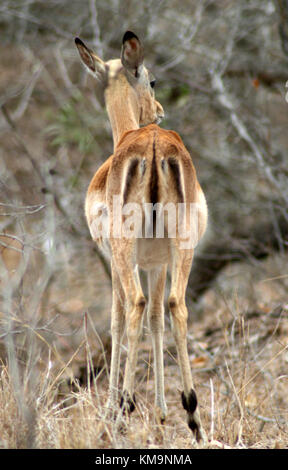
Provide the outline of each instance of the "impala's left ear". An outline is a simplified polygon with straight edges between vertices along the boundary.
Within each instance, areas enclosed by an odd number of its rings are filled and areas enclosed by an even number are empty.
[[[141,66],[143,64],[144,54],[143,48],[139,39],[133,32],[128,31],[124,34],[122,42],[121,61],[124,67],[130,71],[136,78],[138,75],[138,70]]]

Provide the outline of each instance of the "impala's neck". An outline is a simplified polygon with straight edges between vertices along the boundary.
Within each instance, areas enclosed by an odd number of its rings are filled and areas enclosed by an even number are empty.
[[[126,79],[118,77],[116,85],[107,88],[105,95],[106,107],[112,129],[114,146],[114,152],[122,136],[126,131],[139,129],[139,125],[140,113],[136,93],[132,87],[127,83]]]

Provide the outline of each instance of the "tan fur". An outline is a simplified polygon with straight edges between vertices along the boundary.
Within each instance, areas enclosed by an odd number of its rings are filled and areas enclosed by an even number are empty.
[[[164,310],[163,304],[167,266],[171,272],[171,290],[168,301],[171,315],[172,328],[176,343],[184,391],[183,405],[187,411],[188,423],[199,441],[203,434],[198,410],[187,404],[193,385],[187,350],[187,309],[185,303],[185,293],[193,257],[193,249],[180,249],[180,238],[148,239],[111,238],[105,242],[95,235],[93,225],[99,205],[110,214],[113,209],[113,196],[127,194],[128,202],[136,202],[140,205],[154,197],[164,204],[174,202],[198,203],[198,239],[202,237],[205,231],[207,222],[207,208],[205,198],[196,176],[192,160],[179,135],[173,131],[164,130],[155,124],[164,114],[162,106],[155,99],[154,92],[149,85],[149,72],[141,62],[140,58],[142,51],[140,43],[132,36],[131,40],[124,42],[122,52],[129,61],[130,53],[138,52],[139,62],[137,64],[137,56],[133,56],[133,68],[127,70],[119,59],[106,62],[106,75],[103,79],[103,61],[100,72],[106,105],[112,129],[114,142],[114,152],[95,174],[88,188],[85,206],[85,212],[92,237],[111,257],[113,293],[111,329],[112,333],[112,352],[108,408],[114,409],[118,393],[120,347],[125,325],[128,339],[128,351],[123,388],[123,407],[129,408],[134,399],[134,384],[138,342],[145,308],[147,308],[148,320],[151,331],[154,352],[155,374],[155,403],[159,419],[164,422],[167,412],[164,395],[163,358]],[[148,305],[143,294],[138,272],[139,267],[147,271],[149,292]],[[107,224],[112,223],[107,216]],[[131,166],[132,159],[137,162]],[[100,60],[96,59],[95,68]],[[81,44],[76,46],[81,49]]]

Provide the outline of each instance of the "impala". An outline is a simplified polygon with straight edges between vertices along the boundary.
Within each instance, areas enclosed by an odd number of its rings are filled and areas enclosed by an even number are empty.
[[[143,317],[146,310],[153,344],[155,383],[155,402],[157,419],[164,423],[167,413],[164,391],[163,347],[164,321],[164,293],[167,268],[171,271],[171,287],[168,303],[183,385],[182,404],[187,413],[188,425],[199,442],[204,436],[194,389],[187,348],[187,322],[188,314],[185,302],[185,294],[195,246],[205,232],[207,220],[207,208],[205,198],[197,179],[191,157],[178,134],[173,131],[161,129],[158,125],[164,115],[162,106],[155,98],[154,90],[155,80],[143,63],[143,48],[137,36],[128,30],[123,36],[121,58],[104,62],[77,37],[75,42],[82,60],[89,72],[95,77],[98,92],[102,93],[113,132],[114,152],[96,172],[89,186],[85,203],[85,212],[91,235],[111,260],[112,286],[112,309],[111,318],[112,352],[110,374],[108,408],[115,409],[117,405],[121,341],[126,327],[128,349],[120,407],[127,413],[131,413],[135,407],[134,384],[138,342],[141,331]],[[173,236],[169,236],[167,224],[169,217],[166,212],[163,217],[164,233],[158,237],[154,226],[148,237],[145,231],[137,235],[143,225],[150,226],[157,220],[154,208],[162,205],[161,215],[167,209],[175,207],[178,215]],[[131,215],[127,210],[120,212],[131,203],[141,220],[140,224],[135,223],[136,217],[131,225],[132,235],[125,236],[115,221],[125,224]],[[183,248],[182,243],[181,227],[187,231],[191,225],[197,228],[196,242]],[[148,303],[143,293],[138,269],[146,270],[148,279]],[[119,201],[115,214],[115,197]],[[191,205],[198,210],[187,210]]]

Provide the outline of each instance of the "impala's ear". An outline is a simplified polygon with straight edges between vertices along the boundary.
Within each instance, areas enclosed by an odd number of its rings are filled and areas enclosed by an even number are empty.
[[[136,78],[138,75],[138,68],[142,65],[144,56],[143,49],[138,37],[131,31],[127,31],[123,36],[122,45],[121,59],[123,66],[133,72]]]
[[[78,38],[75,38],[75,43],[79,52],[81,58],[84,64],[88,69],[91,72],[99,79],[105,74],[106,70],[104,61],[103,61]]]

